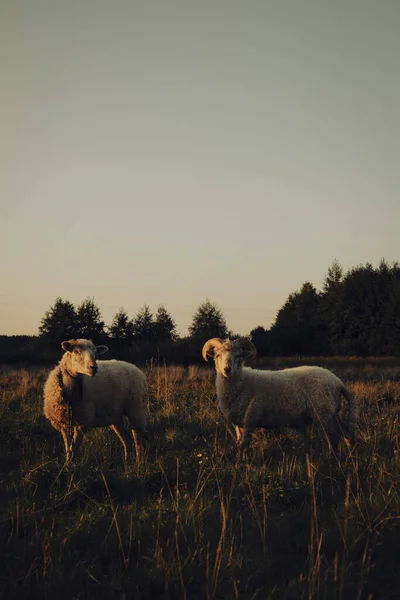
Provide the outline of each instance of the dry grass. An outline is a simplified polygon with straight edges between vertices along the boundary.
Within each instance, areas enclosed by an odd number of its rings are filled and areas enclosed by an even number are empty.
[[[393,364],[375,367],[342,361],[339,367],[350,375],[346,381],[360,402],[361,414],[357,446],[352,450],[342,445],[338,456],[330,456],[315,437],[311,456],[305,455],[301,440],[294,432],[258,432],[253,439],[251,459],[247,465],[238,464],[234,437],[217,411],[213,372],[210,368],[149,366],[151,439],[139,464],[123,465],[120,443],[108,430],[95,430],[86,437],[76,468],[64,470],[62,440],[42,416],[42,387],[48,370],[0,368],[0,429],[1,497],[0,536],[2,560],[0,598],[21,598],[220,599],[384,599],[397,598],[400,581],[398,558],[400,550],[400,475],[398,406],[400,397],[400,369]]]

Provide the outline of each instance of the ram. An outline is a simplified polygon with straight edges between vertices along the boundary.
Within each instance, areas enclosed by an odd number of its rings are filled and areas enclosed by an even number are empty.
[[[91,340],[81,339],[72,339],[61,343],[64,353],[58,365],[50,372],[44,387],[44,414],[56,430],[60,431],[64,440],[67,462],[75,456],[85,434],[88,429],[109,426],[119,438],[124,448],[125,461],[130,456],[132,449],[132,437],[127,430],[123,421],[124,416],[128,417],[132,430],[137,458],[139,458],[142,436],[147,436],[147,412],[146,377],[134,364],[115,360],[97,361],[97,357],[108,350],[107,346],[95,346]]]
[[[248,338],[239,338],[233,341],[213,337],[204,344],[202,352],[203,357],[206,361],[210,358],[214,359],[216,371],[216,389],[220,409],[228,423],[234,425],[240,447],[240,457],[247,453],[252,434],[257,427],[266,428],[290,427],[305,432],[311,423],[316,423],[328,438],[335,452],[342,436],[348,437],[350,442],[354,442],[354,434],[358,413],[356,400],[340,379],[329,370],[314,366],[305,366],[277,371],[258,370],[243,366],[244,360],[256,356],[256,348]],[[338,414],[341,408],[341,395],[347,399],[349,406],[348,420],[346,435],[344,425],[340,420]]]

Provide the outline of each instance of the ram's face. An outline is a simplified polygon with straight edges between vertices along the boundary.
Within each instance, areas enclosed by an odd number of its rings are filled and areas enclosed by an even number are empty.
[[[80,373],[91,377],[96,375],[98,369],[97,362],[97,356],[102,354],[108,350],[107,346],[95,346],[91,340],[79,339],[75,340],[70,340],[62,343],[62,348],[68,353],[69,361],[69,366],[71,370],[71,374]]]
[[[236,374],[242,366],[243,362],[241,355],[240,350],[233,345],[231,341],[228,340],[219,347],[215,349],[213,357],[214,358],[216,371],[225,378],[228,378]]]

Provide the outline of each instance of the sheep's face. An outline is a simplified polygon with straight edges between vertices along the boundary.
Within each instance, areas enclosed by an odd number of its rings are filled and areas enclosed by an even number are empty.
[[[68,363],[68,368],[71,374],[71,375],[82,374],[92,377],[96,374],[98,369],[97,362],[97,357],[108,350],[108,346],[95,346],[91,340],[80,339],[62,342],[61,346],[66,351]]]
[[[231,377],[238,373],[243,364],[243,357],[240,348],[236,347],[229,339],[227,341],[209,351],[207,355],[214,359],[216,371],[225,378]]]
[[[215,367],[217,372],[224,377],[227,378],[234,376],[239,372],[243,365],[243,358],[240,349],[234,346],[231,341],[228,340],[218,348],[215,349],[214,354]]]
[[[242,368],[244,360],[256,355],[256,350],[253,344],[246,338],[239,338],[233,341],[229,340],[223,340],[220,338],[213,338],[204,344],[202,353],[205,360],[209,358],[214,359],[217,373],[225,378],[229,378],[238,374]]]

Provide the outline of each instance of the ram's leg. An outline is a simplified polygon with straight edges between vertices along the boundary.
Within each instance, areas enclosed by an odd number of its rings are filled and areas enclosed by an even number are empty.
[[[141,432],[134,429],[132,429],[132,433],[135,446],[136,454],[136,459],[139,460],[141,452],[142,446],[142,436]]]
[[[148,439],[147,430],[146,415],[143,411],[139,414],[136,414],[132,412],[129,416],[128,414],[132,429],[132,433],[135,446],[137,460],[139,460],[141,452],[142,444],[142,439]]]
[[[328,423],[326,427],[326,433],[331,447],[334,452],[337,453],[340,440],[342,436],[342,431],[338,417],[336,415],[332,415],[332,417]]]
[[[118,437],[123,445],[124,451],[124,458],[126,462],[131,455],[132,451],[132,440],[122,421],[120,421],[110,426],[110,427]]]
[[[241,460],[248,457],[248,449],[250,445],[252,435],[258,424],[259,420],[257,412],[254,408],[254,401],[251,401],[248,407],[245,415],[243,428],[241,438],[239,455]]]
[[[319,409],[317,416],[320,433],[322,438],[328,442],[330,452],[332,449],[336,454],[341,436],[341,431],[337,415],[331,412],[327,408]]]
[[[312,434],[312,427],[310,426],[304,426],[300,431],[302,438],[305,451],[306,454],[311,455],[311,450],[312,446],[311,442]]]
[[[239,427],[240,426],[234,425],[237,439],[237,443],[240,444],[243,433],[243,428]]]
[[[254,430],[255,429],[246,428],[243,433],[240,444],[239,449],[239,456],[240,460],[243,460],[248,459],[249,455],[249,450],[251,439],[252,434]]]

